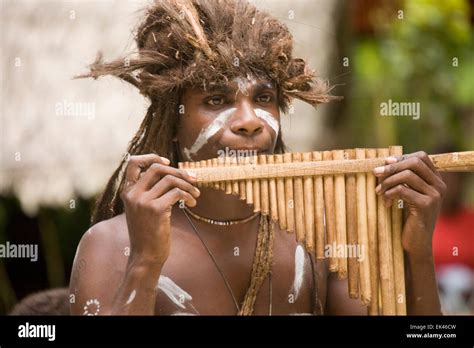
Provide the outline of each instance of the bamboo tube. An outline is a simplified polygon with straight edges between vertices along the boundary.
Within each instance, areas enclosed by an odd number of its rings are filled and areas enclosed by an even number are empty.
[[[399,202],[396,201],[392,203],[391,219],[392,218],[391,224],[392,230],[393,256],[394,267],[395,295],[396,307],[397,315],[406,315],[406,296],[405,283],[404,260],[404,255],[401,238],[402,230],[402,215],[403,201],[400,207]],[[389,155],[398,157],[403,155],[403,150],[401,146],[391,146],[389,149]]]
[[[457,152],[442,154],[431,155],[429,156],[434,165],[436,169],[440,170],[449,171],[474,171],[474,151],[465,151],[463,152]]]
[[[315,241],[314,218],[314,214],[315,210],[314,203],[314,199],[313,178],[309,176],[303,178],[304,198],[304,206],[305,228],[305,240],[306,250],[311,252],[315,252]],[[304,152],[301,159],[305,162],[312,161],[312,152]]]
[[[347,259],[344,255],[345,255],[347,249],[346,226],[346,213],[345,190],[345,178],[343,174],[334,175],[335,202],[336,224],[336,239],[338,248],[343,248],[344,254],[337,258],[338,264],[338,278],[343,279],[347,277]],[[343,160],[345,159],[343,150],[333,150],[333,160]]]
[[[316,227],[315,235],[316,233],[315,239],[316,259],[324,259],[325,234],[324,223],[324,194],[323,177],[319,175],[313,178],[314,197],[315,215],[315,229]],[[312,157],[313,161],[322,161],[322,153],[318,151],[312,152]]]
[[[304,205],[303,182],[303,177],[296,177],[294,180],[294,193],[295,207],[294,211],[295,215],[296,237],[298,242],[304,242],[305,236],[305,224]],[[293,153],[293,162],[301,162],[301,153]]]
[[[248,179],[250,180],[246,180],[246,203],[249,204],[253,204],[253,184],[252,180]],[[246,165],[250,164],[250,157],[246,156],[244,162]]]
[[[329,268],[330,272],[336,272],[338,269],[338,262],[336,257],[333,256],[337,253],[336,236],[335,211],[334,182],[334,177],[330,175],[326,175],[323,177],[324,187],[325,218],[327,237],[327,242],[332,251],[329,257]],[[332,151],[324,151],[322,155],[324,161],[332,161]]]
[[[368,305],[371,299],[370,276],[370,256],[368,252],[368,227],[367,204],[367,197],[366,177],[364,173],[359,173],[356,175],[357,197],[357,225],[358,239],[360,248],[364,253],[360,263],[360,298],[364,304]],[[365,149],[358,148],[356,150],[356,158],[361,159],[365,158]]]
[[[277,180],[276,178],[277,188],[277,201],[279,221],[279,225],[280,229],[284,230],[287,228],[286,217],[285,193],[285,188],[284,179],[282,178],[278,178]],[[275,163],[283,163],[283,156],[282,154],[279,154],[275,155]]]
[[[224,167],[225,165],[225,157],[219,157],[217,158],[218,164],[217,168]],[[222,180],[219,184],[221,190],[226,191],[226,186],[227,186],[225,182],[223,181]]]
[[[246,180],[240,180],[239,183],[239,198],[242,200],[246,200]],[[246,156],[241,156],[237,157],[239,166],[240,165],[244,165],[245,163]]]
[[[235,195],[239,195],[239,181],[235,180],[233,180],[232,182],[231,180],[232,188],[232,194]],[[236,166],[238,165],[237,158],[236,156],[231,156],[230,159],[230,165],[235,167]]]
[[[212,160],[211,158],[211,165],[208,167],[212,167],[214,168],[218,166],[218,160],[217,158],[213,158]],[[218,182],[214,182],[213,185],[214,188],[216,189],[220,189],[220,183]]]
[[[272,178],[270,178],[269,182],[270,206],[270,212],[271,220],[273,221],[277,221],[278,219],[277,198],[276,183],[276,179]],[[267,155],[267,163],[272,164],[276,161],[274,155]]]
[[[254,180],[253,181],[253,194],[254,208],[254,212],[260,212],[261,210],[260,197],[260,180],[256,179]],[[258,163],[258,159],[257,156],[253,156],[251,160],[252,162],[252,166],[256,167]]]
[[[294,224],[295,224],[294,206],[293,189],[293,180],[290,176],[290,178],[285,178],[285,185],[286,209],[287,227],[287,231],[292,234],[295,230]],[[284,163],[292,163],[292,153],[285,153],[283,156]]]
[[[195,169],[199,167],[197,167],[197,162],[191,162],[193,161],[189,162],[187,167],[189,167],[187,168],[193,171],[195,171]],[[202,183],[199,183],[195,186],[199,187],[202,187]]]
[[[261,179],[260,182],[260,199],[262,211],[263,216],[264,215],[269,215],[269,206],[270,208],[269,196],[268,179]],[[258,163],[261,164],[266,164],[266,156],[264,155],[258,155]]]
[[[358,246],[357,225],[357,199],[356,174],[348,174],[346,177],[346,221],[347,241],[349,246],[354,247]],[[352,255],[348,259],[348,277],[349,297],[353,299],[359,298],[359,263],[357,255]],[[350,160],[355,158],[355,149],[351,149],[346,151],[346,157]]]
[[[208,160],[201,160],[200,163],[201,161],[200,167],[203,168],[207,168],[208,166]],[[203,187],[212,187],[213,184],[211,183],[204,183]],[[211,166],[210,162],[212,161],[210,159],[209,161],[209,166]]]
[[[389,225],[389,216],[390,212],[384,205],[383,197],[379,195],[377,199],[378,228],[377,229],[378,233],[379,261],[380,283],[382,295],[382,315],[395,315],[396,311],[394,283],[393,260],[392,242]],[[389,153],[388,149],[377,149],[377,156],[383,158],[387,157]]]
[[[225,184],[225,193],[228,194],[232,194],[233,192],[232,193],[233,186],[231,181],[226,181]],[[231,165],[231,161],[230,157],[226,156],[224,160],[224,166],[226,167],[230,167]]]
[[[190,168],[190,163],[193,163],[191,162],[182,162],[182,163],[178,163],[178,168],[180,164],[182,165],[182,168],[186,170]],[[198,186],[199,188],[199,185],[195,185]]]
[[[201,160],[198,162],[196,162],[196,168],[206,168],[206,162],[205,160]],[[208,183],[203,182],[201,186],[202,187],[207,187],[208,185]]]
[[[368,222],[368,232],[369,250],[368,250],[370,262],[370,270],[371,280],[370,284],[372,297],[368,309],[368,315],[379,315],[379,279],[378,262],[377,219],[377,198],[375,192],[376,182],[376,178],[373,173],[366,173],[367,189],[367,200]],[[376,149],[366,149],[366,158],[376,158],[377,156]]]

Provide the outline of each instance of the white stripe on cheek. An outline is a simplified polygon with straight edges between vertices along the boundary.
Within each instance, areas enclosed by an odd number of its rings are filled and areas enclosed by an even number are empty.
[[[195,155],[207,142],[209,138],[216,134],[225,124],[229,118],[235,112],[236,108],[232,108],[225,111],[221,112],[213,122],[207,127],[202,129],[197,138],[195,142],[190,149],[184,148],[184,154],[187,156],[188,160],[192,160],[191,155]]]
[[[256,108],[258,109],[254,109],[256,116],[265,121],[274,131],[276,135],[277,137],[279,133],[279,124],[278,122],[271,113],[266,111],[262,109]]]

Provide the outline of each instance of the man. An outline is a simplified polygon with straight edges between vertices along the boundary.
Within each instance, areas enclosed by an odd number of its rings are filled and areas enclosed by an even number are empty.
[[[367,314],[366,307],[347,297],[347,282],[328,274],[325,262],[314,262],[290,235],[269,223],[267,218],[253,215],[252,208],[237,198],[209,188],[195,189],[193,174],[176,168],[178,161],[196,161],[215,157],[226,149],[272,154],[285,152],[279,125],[280,110],[285,111],[293,97],[315,105],[331,100],[328,86],[316,79],[303,60],[292,57],[292,37],[285,26],[246,2],[190,0],[186,1],[165,1],[154,4],[136,34],[140,57],[107,63],[97,60],[88,76],[115,75],[134,85],[152,101],[147,115],[129,147],[130,158],[126,158],[115,172],[98,203],[93,219],[94,224],[81,240],[76,256],[70,289],[76,300],[71,309],[72,314],[169,315],[217,314],[224,315],[325,313],[330,314]],[[376,189],[388,203],[399,197],[406,202],[407,215],[403,236],[407,267],[407,302],[409,314],[440,314],[431,249],[431,237],[445,186],[426,154],[416,153],[400,159],[388,159],[387,166],[377,168],[376,173],[384,182]]]

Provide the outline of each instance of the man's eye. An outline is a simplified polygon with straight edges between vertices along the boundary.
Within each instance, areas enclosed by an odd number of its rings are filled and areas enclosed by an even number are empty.
[[[257,102],[267,103],[271,101],[272,99],[271,95],[267,94],[262,95],[258,96],[257,100],[259,101]]]
[[[215,106],[223,105],[225,101],[223,97],[217,96],[212,96],[214,97],[209,98],[206,103],[210,105]]]

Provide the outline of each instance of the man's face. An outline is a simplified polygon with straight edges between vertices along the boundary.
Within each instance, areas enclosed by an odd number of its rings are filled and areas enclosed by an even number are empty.
[[[181,102],[184,107],[184,114],[180,116],[178,131],[176,138],[179,142],[180,161],[195,161],[218,157],[223,151],[236,150],[248,150],[246,155],[255,155],[255,151],[269,154],[273,153],[275,147],[280,125],[277,91],[274,85],[268,81],[243,78],[237,78],[225,85],[211,86],[205,91],[197,88],[188,90],[183,94]]]

